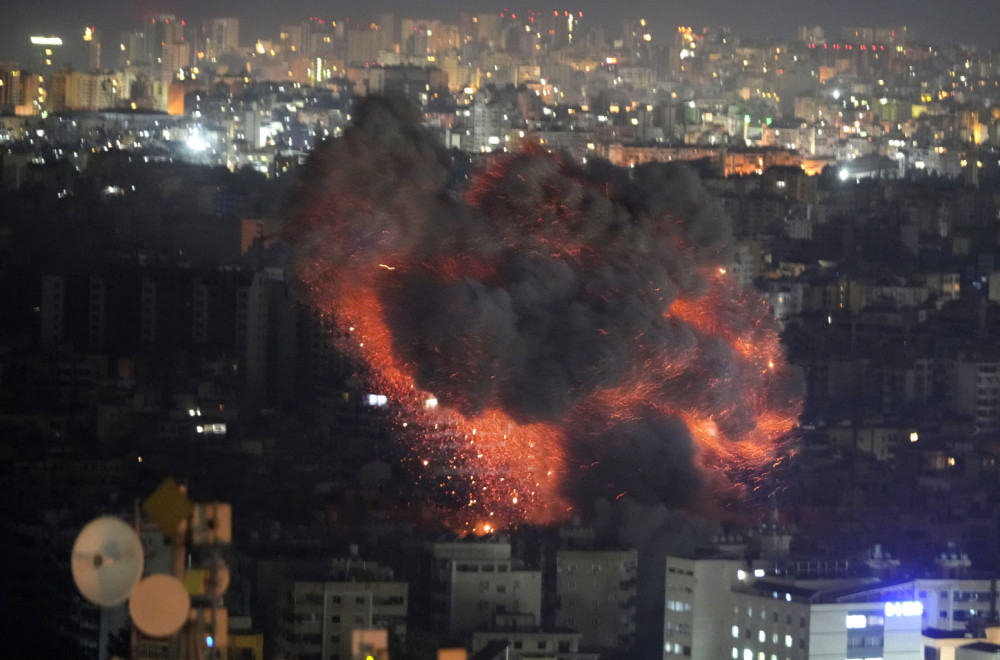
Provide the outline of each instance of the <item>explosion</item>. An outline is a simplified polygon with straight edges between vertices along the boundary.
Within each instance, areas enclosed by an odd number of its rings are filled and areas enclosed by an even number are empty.
[[[341,137],[318,148],[309,159],[286,231],[296,253],[295,267],[312,304],[335,321],[343,348],[367,364],[374,386],[385,392],[396,410],[396,434],[408,448],[408,467],[422,486],[435,516],[457,529],[482,533],[520,522],[554,522],[600,499],[628,498],[702,509],[756,487],[761,474],[787,454],[786,439],[800,413],[800,397],[783,356],[774,322],[760,297],[741,289],[722,269],[732,235],[728,220],[688,169],[675,164],[650,164],[626,173],[603,162],[585,168],[528,146],[455,185],[444,154],[407,106],[370,98],[359,106],[354,125]]]

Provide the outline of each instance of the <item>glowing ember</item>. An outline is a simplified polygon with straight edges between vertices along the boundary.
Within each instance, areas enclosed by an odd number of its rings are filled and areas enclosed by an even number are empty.
[[[520,522],[552,522],[597,500],[625,497],[689,506],[708,501],[705,493],[738,494],[784,455],[783,439],[794,426],[800,407],[773,321],[759,297],[736,286],[721,265],[730,236],[727,220],[687,170],[662,164],[637,168],[630,175],[606,165],[586,171],[534,149],[498,160],[492,168],[475,176],[460,197],[447,192],[447,170],[434,145],[405,110],[371,99],[359,109],[356,127],[314,153],[303,179],[302,204],[289,222],[288,233],[297,250],[297,268],[316,306],[349,331],[338,336],[342,347],[368,364],[373,382],[398,411],[397,436],[410,448],[408,466],[428,496],[431,514],[458,529],[484,534]]]

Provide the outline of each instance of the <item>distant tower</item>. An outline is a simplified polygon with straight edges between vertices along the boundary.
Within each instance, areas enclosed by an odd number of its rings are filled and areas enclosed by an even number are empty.
[[[203,22],[203,31],[205,38],[205,54],[210,60],[227,52],[236,51],[239,46],[239,19],[234,17],[216,17],[207,19]]]
[[[87,51],[87,71],[93,71],[100,70],[101,66],[101,43],[99,33],[96,27],[90,26],[84,29],[83,38],[84,44]]]
[[[37,72],[48,79],[51,74],[61,64],[58,60],[63,44],[63,40],[60,37],[54,36],[31,36],[30,40],[36,55],[36,60]]]

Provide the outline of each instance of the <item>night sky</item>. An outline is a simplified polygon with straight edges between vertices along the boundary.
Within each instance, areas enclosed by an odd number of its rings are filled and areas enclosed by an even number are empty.
[[[1000,3],[995,0],[926,0],[874,2],[870,0],[842,0],[823,2],[803,2],[799,0],[712,0],[682,1],[632,0],[623,3],[580,0],[574,4],[509,6],[513,9],[566,9],[585,12],[585,23],[616,26],[622,18],[647,17],[655,28],[670,30],[679,25],[730,25],[742,36],[792,38],[796,24],[809,23],[823,24],[829,38],[836,37],[839,25],[908,25],[921,40],[938,45],[961,43],[987,48],[1000,48]],[[172,13],[194,25],[201,18],[216,15],[237,15],[243,22],[241,41],[249,44],[254,37],[271,38],[279,22],[292,22],[311,15],[329,18],[363,18],[356,3],[309,0],[247,0],[241,3],[230,0],[108,0],[101,2],[79,2],[75,0],[41,0],[37,2],[14,0],[4,3],[0,25],[0,59],[27,60],[29,34],[53,34],[77,42],[84,25],[96,25],[103,35],[105,43],[113,42],[119,30],[139,25],[144,18],[156,13]],[[482,1],[475,3],[456,0],[413,0],[403,3],[386,0],[372,0],[362,4],[364,13],[370,16],[393,8],[403,17],[427,16],[455,21],[459,11],[484,12],[502,9],[503,5]]]

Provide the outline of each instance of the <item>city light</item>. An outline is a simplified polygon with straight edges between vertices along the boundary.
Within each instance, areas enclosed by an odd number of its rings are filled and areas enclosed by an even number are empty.
[[[884,611],[886,617],[921,616],[923,613],[923,604],[919,601],[904,601],[902,602],[889,602],[885,603]]]
[[[193,134],[186,140],[186,145],[190,150],[198,152],[206,150],[208,146],[207,142],[198,134]]]

